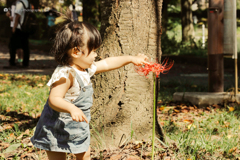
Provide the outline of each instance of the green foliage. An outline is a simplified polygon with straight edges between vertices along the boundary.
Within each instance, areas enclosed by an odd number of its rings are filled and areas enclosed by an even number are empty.
[[[180,13],[181,15],[181,7],[176,5],[179,3],[172,3],[170,2],[167,9],[169,13]]]
[[[0,1],[0,6],[4,6],[2,7],[6,6],[6,3],[4,1]]]
[[[202,48],[202,43],[201,39],[192,39],[188,42],[182,42],[181,39],[182,36],[181,31],[182,33],[181,26],[181,22],[180,18],[176,17],[171,17],[173,18],[169,18],[168,24],[167,31],[162,34],[161,41],[161,45],[163,54],[170,55],[187,55],[206,56],[207,54],[207,48],[206,48]],[[196,27],[196,33],[195,31],[196,36],[201,37],[201,28]],[[205,46],[207,47],[207,43],[206,41]]]
[[[74,0],[64,0],[64,4],[63,5],[68,7],[69,6],[72,4],[73,4]]]
[[[169,4],[174,5],[176,5],[180,4],[181,0],[169,0]]]
[[[239,11],[240,7],[240,0],[237,0],[237,8]]]

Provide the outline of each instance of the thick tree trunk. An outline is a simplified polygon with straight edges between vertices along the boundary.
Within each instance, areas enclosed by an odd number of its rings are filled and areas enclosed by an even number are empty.
[[[192,0],[181,0],[181,4],[182,18],[182,41],[188,41],[193,38],[194,34],[194,29],[193,25],[192,12],[191,8],[192,4]]]
[[[107,145],[118,145],[123,137],[124,139],[130,137],[131,133],[134,133],[133,139],[143,140],[144,139],[148,140],[152,134],[153,110],[153,75],[151,74],[146,78],[137,74],[134,70],[134,66],[130,64],[119,69],[97,75],[93,80],[95,90],[94,93],[94,103],[92,109],[92,126],[102,135],[101,137],[106,144]],[[102,17],[101,18],[101,31],[103,38],[103,43],[99,51],[99,56],[103,58],[111,56],[134,55],[141,53],[145,54],[154,61],[161,57],[160,38],[160,33],[162,0],[158,0],[154,1],[150,0],[106,0],[101,2]],[[156,135],[162,135],[160,126],[156,126]],[[92,129],[92,134],[96,131]]]

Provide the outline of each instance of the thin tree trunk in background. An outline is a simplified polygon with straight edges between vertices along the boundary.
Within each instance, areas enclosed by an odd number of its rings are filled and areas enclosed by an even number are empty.
[[[100,14],[99,10],[100,10],[99,4],[99,0],[82,0],[83,8],[83,21],[85,21],[91,23],[95,26],[97,26],[97,25],[100,20],[100,15],[98,14]]]
[[[193,25],[192,12],[191,8],[192,4],[192,0],[181,0],[181,4],[182,18],[182,41],[184,42],[188,41],[192,39],[194,35],[194,29]]]
[[[162,9],[162,30],[163,32],[167,31],[168,17],[168,7],[169,1],[167,0],[163,0]]]
[[[137,74],[132,63],[120,69],[96,75],[93,80],[94,88],[94,103],[91,111],[92,113],[92,121],[91,123],[94,127],[102,136],[103,141],[108,145],[117,145],[134,133],[132,138],[140,140],[144,139],[148,141],[152,134],[153,110],[153,76],[151,74],[146,78]],[[151,0],[106,0],[101,2],[101,7],[102,11],[101,15],[101,33],[103,37],[103,43],[98,52],[100,57],[104,58],[112,56],[135,55],[142,53],[148,56],[151,61],[161,57],[160,38],[161,11],[162,7],[162,0],[151,1]],[[162,133],[161,127],[157,126],[156,129],[156,133],[159,138]],[[93,144],[97,142],[92,138]],[[92,128],[92,133],[96,135],[96,134]],[[158,9],[154,8],[158,6]]]

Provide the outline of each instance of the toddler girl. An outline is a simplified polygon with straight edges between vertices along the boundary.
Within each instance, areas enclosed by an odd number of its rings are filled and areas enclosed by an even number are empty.
[[[55,60],[59,63],[47,85],[51,87],[49,97],[45,105],[35,131],[34,135],[31,139],[31,141],[35,147],[46,150],[49,160],[66,160],[66,153],[72,153],[76,155],[77,160],[83,159],[88,160],[90,159],[90,136],[89,123],[91,118],[90,113],[90,108],[92,105],[93,88],[89,78],[95,74],[108,71],[119,68],[130,63],[137,65],[141,65],[146,63],[147,57],[141,53],[137,56],[124,56],[107,58],[97,62],[94,61],[97,55],[95,50],[100,47],[101,41],[100,33],[95,27],[88,23],[84,22],[73,21],[69,18],[66,18],[56,35],[52,51],[54,54]]]

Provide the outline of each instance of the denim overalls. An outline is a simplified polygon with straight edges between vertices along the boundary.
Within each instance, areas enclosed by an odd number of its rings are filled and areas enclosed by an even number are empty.
[[[73,153],[75,154],[85,152],[88,150],[90,143],[90,134],[89,125],[85,122],[79,122],[73,121],[69,113],[58,112],[54,110],[49,106],[47,101],[45,105],[40,118],[37,124],[36,129],[34,135],[31,139],[31,141],[35,147],[46,150],[50,151],[61,152]],[[88,86],[84,86],[84,84],[82,80],[76,72],[76,77],[81,89],[80,95],[72,103],[83,111],[89,122],[91,118],[90,111],[90,107],[92,106],[93,98],[92,100],[93,91],[92,84]]]

